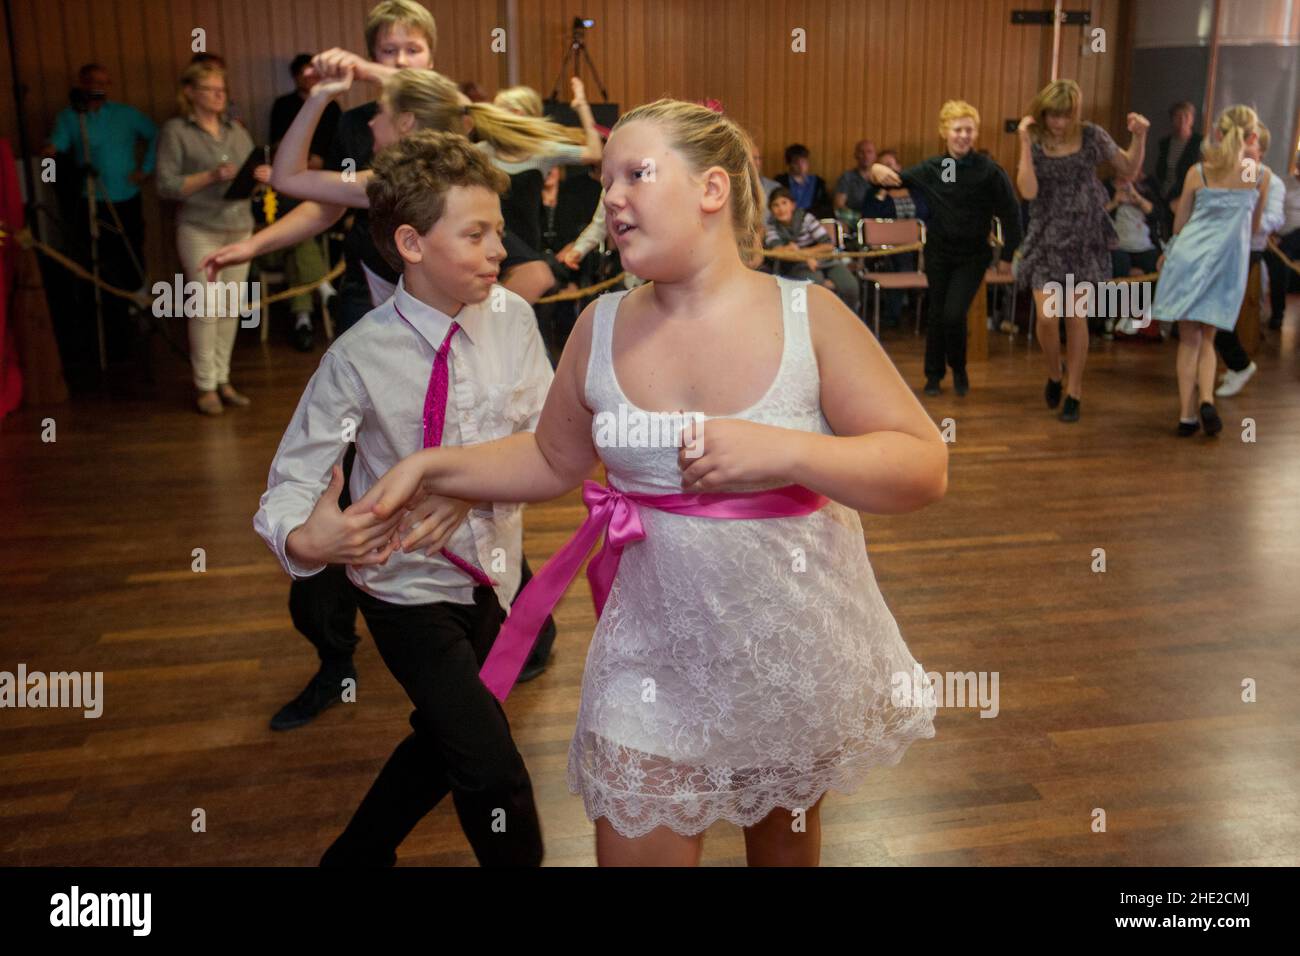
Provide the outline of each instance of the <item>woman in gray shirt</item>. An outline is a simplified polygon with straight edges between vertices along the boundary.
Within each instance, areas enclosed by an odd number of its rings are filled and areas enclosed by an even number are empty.
[[[199,264],[210,252],[251,236],[254,225],[249,201],[224,199],[229,184],[254,148],[249,132],[226,115],[227,93],[225,72],[210,62],[190,65],[181,76],[178,99],[181,114],[167,121],[160,131],[156,169],[159,196],[180,201],[177,213],[177,248],[186,281],[205,285],[201,315],[188,315],[189,344],[199,411],[211,415],[221,414],[224,403],[245,407],[250,401],[230,385],[230,361],[241,313],[250,308],[247,284],[248,263],[223,268],[209,284]]]

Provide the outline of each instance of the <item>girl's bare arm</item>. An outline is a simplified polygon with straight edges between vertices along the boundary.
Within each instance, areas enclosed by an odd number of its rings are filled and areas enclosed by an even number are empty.
[[[277,149],[272,168],[271,186],[286,195],[332,205],[360,208],[368,208],[365,186],[369,178],[369,170],[351,176],[352,181],[346,181],[340,172],[309,168],[310,144],[322,114],[333,98],[351,86],[351,74],[342,79],[318,83],[304,102]]]
[[[386,474],[352,507],[361,510],[373,508],[376,514],[387,517],[422,490],[450,497],[503,502],[530,502],[551,500],[577,487],[591,472],[598,459],[592,440],[592,413],[585,403],[585,383],[595,302],[584,310],[571,333],[545,401],[536,432],[522,432],[483,444],[426,449],[409,456]]]
[[[869,330],[832,292],[813,284],[808,290],[809,321],[820,375],[822,410],[835,435],[790,431],[791,480],[856,509],[876,513],[906,513],[938,500],[946,493],[948,450],[936,426]]]

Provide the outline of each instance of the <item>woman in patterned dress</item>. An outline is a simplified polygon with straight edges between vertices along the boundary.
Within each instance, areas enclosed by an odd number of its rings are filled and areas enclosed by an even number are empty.
[[[1127,126],[1133,137],[1128,151],[1121,151],[1107,132],[1096,124],[1080,122],[1081,92],[1074,80],[1055,80],[1039,91],[1019,126],[1020,150],[1016,184],[1023,198],[1030,201],[1030,219],[1017,272],[1017,282],[1033,290],[1040,341],[1049,375],[1044,395],[1049,409],[1061,404],[1062,372],[1058,318],[1066,316],[1068,360],[1065,364],[1069,379],[1061,421],[1074,422],[1079,418],[1083,371],[1089,343],[1088,316],[1072,303],[1063,303],[1059,290],[1049,299],[1049,282],[1065,288],[1070,275],[1077,291],[1091,284],[1095,304],[1100,284],[1111,279],[1110,250],[1118,240],[1106,208],[1107,194],[1096,174],[1096,165],[1108,161],[1119,176],[1134,176],[1141,172],[1149,121],[1138,113],[1128,113]]]

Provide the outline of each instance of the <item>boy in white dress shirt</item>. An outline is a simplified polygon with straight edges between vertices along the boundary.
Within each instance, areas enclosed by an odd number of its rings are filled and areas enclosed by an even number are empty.
[[[413,702],[412,734],[398,745],[348,826],[322,858],[321,865],[392,865],[404,836],[450,791],[467,838],[482,865],[538,865],[543,849],[529,778],[500,705],[477,676],[519,583],[522,546],[520,505],[467,502],[428,495],[411,511],[380,522],[372,514],[338,509],[342,458],[350,440],[357,444],[349,491],[356,502],[389,467],[422,447],[439,444],[474,444],[535,428],[553,375],[532,309],[523,299],[495,284],[505,254],[499,197],[509,179],[462,136],[421,130],[377,156],[368,193],[374,243],[402,276],[394,296],[333,342],[307,387],[276,454],[254,526],[292,576],[316,574],[328,564],[343,564],[380,655]],[[443,528],[439,540],[424,552],[404,553],[397,546],[406,529],[423,519]]]

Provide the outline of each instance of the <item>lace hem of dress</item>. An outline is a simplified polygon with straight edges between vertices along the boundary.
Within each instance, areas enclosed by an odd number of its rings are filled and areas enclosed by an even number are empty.
[[[763,783],[728,791],[705,794],[694,792],[687,795],[651,795],[615,790],[602,783],[572,759],[567,770],[568,790],[582,797],[588,819],[592,821],[604,817],[618,834],[626,838],[638,838],[663,825],[684,836],[699,835],[720,819],[741,827],[749,827],[759,822],[776,808],[809,808],[831,789],[848,796],[856,793],[870,770],[897,765],[915,740],[934,738],[935,730],[928,721],[924,731],[900,740],[890,750],[877,747],[868,753],[859,753],[831,767],[792,779]]]

